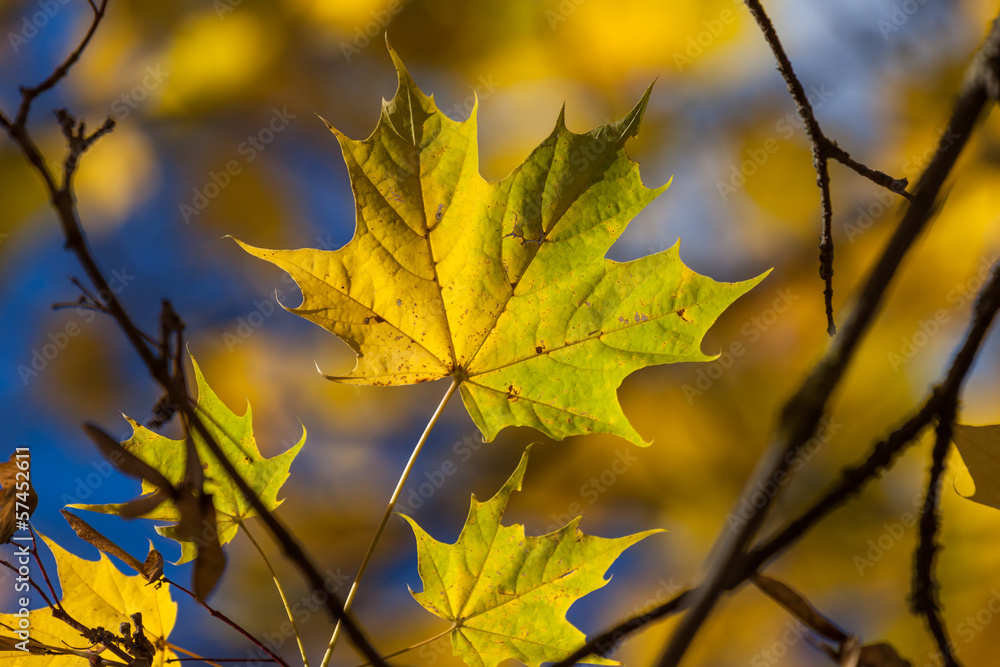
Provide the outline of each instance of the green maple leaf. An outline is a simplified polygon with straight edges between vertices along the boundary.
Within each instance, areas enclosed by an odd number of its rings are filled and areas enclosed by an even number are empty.
[[[1000,509],[1000,425],[974,426],[955,424],[953,431],[953,440],[975,483],[975,493],[969,499],[979,503]]]
[[[359,356],[354,370],[337,381],[373,385],[398,385],[455,377],[468,411],[488,442],[505,426],[529,425],[556,439],[597,431],[616,434],[636,444],[644,444],[618,405],[616,390],[627,375],[647,365],[715,359],[700,352],[701,339],[723,310],[765,276],[738,283],[720,283],[694,273],[679,259],[679,246],[622,264],[604,257],[630,220],[668,186],[646,188],[624,150],[625,141],[636,134],[650,92],[622,119],[580,136],[567,130],[561,113],[552,134],[516,169],[500,182],[486,182],[478,172],[476,110],[464,123],[448,119],[416,85],[391,47],[399,79],[397,94],[384,104],[378,127],[366,141],[351,140],[331,127],[342,147],[356,200],[357,224],[354,238],[339,251],[258,249],[237,241],[246,251],[287,271],[302,289],[303,304],[289,310],[325,328],[346,341]]]
[[[252,430],[252,413],[248,402],[244,416],[237,416],[223,403],[208,385],[196,361],[192,358],[198,393],[196,410],[230,462],[269,510],[275,509],[283,502],[277,498],[278,491],[288,477],[290,465],[304,444],[306,435],[304,429],[301,440],[290,449],[270,459],[264,458],[257,447]],[[197,433],[191,432],[204,472],[204,492],[212,495],[215,508],[219,543],[225,544],[234,538],[243,520],[256,514],[249,501],[236,486]],[[164,437],[144,427],[126,416],[133,429],[133,436],[122,444],[129,452],[158,470],[175,486],[183,480],[185,465],[185,442]],[[178,565],[192,560],[196,554],[196,542],[180,538],[175,526],[157,526],[156,531],[179,542],[183,550]],[[142,514],[142,518],[177,522],[182,518],[175,503],[166,501],[150,512]],[[109,514],[119,514],[125,503],[97,505],[75,504],[70,507]],[[153,493],[158,489],[147,481],[142,482],[142,494]]]
[[[413,528],[418,548],[418,570],[425,589],[412,595],[424,608],[455,625],[450,633],[454,654],[473,667],[493,667],[505,659],[514,658],[532,667],[565,657],[584,643],[586,636],[565,619],[566,612],[576,600],[606,585],[605,572],[626,548],[661,530],[652,530],[612,540],[583,534],[578,528],[579,516],[557,531],[538,537],[525,536],[523,525],[502,526],[500,522],[512,491],[520,490],[528,458],[527,450],[511,477],[493,498],[482,504],[473,495],[469,515],[456,544],[447,545],[432,538],[410,517],[401,515]],[[612,665],[619,663],[595,656],[586,663]]]

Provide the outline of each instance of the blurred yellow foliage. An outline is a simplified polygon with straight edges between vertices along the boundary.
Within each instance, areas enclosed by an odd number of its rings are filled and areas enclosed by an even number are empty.
[[[187,337],[223,400],[234,407],[252,401],[261,450],[271,456],[309,430],[310,440],[280,515],[319,560],[352,576],[409,450],[444,389],[438,382],[405,389],[353,388],[327,383],[315,372],[350,369],[354,355],[329,335],[276,307],[274,289],[286,306],[298,306],[295,290],[245,258],[222,234],[273,247],[342,246],[353,233],[355,209],[336,142],[311,114],[316,111],[356,139],[369,135],[395,84],[383,32],[449,116],[465,119],[478,96],[482,171],[488,179],[502,179],[548,132],[565,102],[568,128],[579,133],[625,113],[639,93],[657,78],[640,136],[642,180],[653,187],[676,175],[669,193],[626,243],[631,257],[683,240],[681,256],[703,274],[730,277],[776,270],[713,326],[703,347],[716,361],[648,369],[627,379],[619,392],[624,411],[653,446],[639,452],[610,437],[591,436],[535,447],[536,464],[511,509],[532,533],[577,513],[586,532],[606,536],[665,526],[661,543],[640,546],[593,606],[581,605],[581,627],[592,633],[693,581],[771,433],[779,408],[828,346],[817,266],[820,209],[810,151],[768,47],[739,1],[565,0],[298,0],[287,2],[111,3],[107,19],[59,95],[41,99],[31,120],[49,159],[59,163],[63,143],[47,109],[64,104],[94,127],[110,114],[119,126],[83,157],[75,196],[109,269],[125,264],[137,278],[122,297],[152,331],[160,298],[171,297],[188,324]],[[792,516],[904,418],[941,374],[965,329],[980,271],[1000,252],[999,121],[995,114],[979,127],[951,178],[940,214],[907,259],[830,408],[831,425],[783,495],[770,527]],[[933,152],[972,50],[996,11],[995,1],[967,0],[956,5],[922,3],[890,34],[878,30],[897,3],[766,3],[799,74],[810,84],[836,93],[817,113],[829,137],[871,166],[914,183]],[[104,317],[89,323],[41,372],[24,384],[16,371],[80,315],[48,307],[79,296],[62,276],[79,269],[42,269],[59,252],[57,227],[38,182],[9,141],[2,140],[0,155],[0,271],[4,271],[8,402],[27,407],[10,416],[11,439],[29,439],[46,427],[50,453],[82,460],[79,420],[116,424],[120,410],[142,417],[159,397]],[[933,664],[933,644],[906,606],[916,532],[912,519],[925,480],[931,440],[927,435],[893,469],[767,569],[795,586],[842,626],[869,641],[889,640],[917,667]],[[944,489],[940,565],[945,620],[966,665],[993,665],[1000,641],[989,603],[999,586],[1000,514],[961,498],[951,480],[967,485],[961,459],[952,456]],[[512,429],[486,447],[459,406],[450,406],[417,463],[402,510],[458,532],[471,492],[483,496],[498,487],[537,432]],[[748,586],[729,597],[692,648],[691,665],[822,665],[828,662],[789,629],[789,615]],[[906,206],[901,200],[833,163],[836,319],[841,322]],[[411,538],[401,523],[390,522],[359,601],[358,616],[388,652],[441,631],[409,597],[404,584],[417,585]],[[239,610],[241,624],[274,633],[285,619],[255,554],[237,540],[227,578],[212,604]],[[65,56],[85,18],[86,3],[69,3],[39,37],[2,54],[0,107],[9,112],[24,73]],[[979,424],[1000,422],[997,342],[991,339],[969,383],[960,418]],[[236,148],[285,104],[298,117],[250,164]],[[674,620],[645,629],[617,655],[637,665],[656,660]],[[243,169],[186,225],[179,208],[234,158]],[[13,2],[0,13],[0,35],[18,34],[35,4]],[[437,642],[403,658],[433,666],[455,664],[449,645]],[[323,649],[330,629],[320,613],[302,622],[310,652]],[[427,494],[418,493],[448,460],[459,470]],[[293,601],[308,596],[284,562],[279,566]],[[345,647],[334,662],[347,667],[358,662]],[[284,637],[281,652],[291,660],[295,643]],[[24,281],[11,267],[35,271]]]

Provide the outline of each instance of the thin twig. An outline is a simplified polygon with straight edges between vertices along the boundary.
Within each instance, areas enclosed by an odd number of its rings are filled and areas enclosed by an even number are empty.
[[[861,463],[845,469],[836,483],[808,509],[768,539],[745,554],[729,574],[724,586],[725,592],[734,589],[763,568],[767,563],[801,538],[820,521],[861,492],[867,484],[888,469],[905,449],[913,444],[928,425],[953,402],[1000,307],[1000,263],[998,263],[991,279],[981,290],[968,331],[941,384],[935,388],[917,411],[887,437],[877,443]],[[591,655],[608,657],[621,641],[648,624],[686,609],[702,589],[698,587],[684,591],[674,598],[645,613],[629,618],[590,640],[573,653],[557,663],[553,667],[569,667]]]
[[[93,641],[97,631],[79,622],[66,611],[56,593],[38,551],[35,530],[29,525],[29,529],[32,542],[31,552],[47,586],[52,596],[51,602],[42,592],[43,597],[48,604],[53,618],[61,620],[89,640]],[[107,643],[107,648],[116,655],[126,661],[126,665],[132,663],[132,657],[113,643]],[[36,585],[36,591],[43,592]]]
[[[387,659],[401,655],[431,643],[446,636],[455,630],[457,626],[453,624],[452,626],[435,635],[417,642],[387,655],[382,657]],[[372,663],[364,663],[356,667],[370,667]]]
[[[31,87],[20,87],[22,98],[14,124],[23,127],[26,123],[31,104],[42,93],[52,88],[63,78],[67,75],[72,66],[76,63],[94,35],[105,14],[108,0],[102,0],[99,6],[95,6],[92,0],[89,1],[94,13],[90,26],[79,44],[61,64],[44,80],[35,86]]]
[[[834,159],[883,187],[908,199],[913,199],[906,191],[907,180],[893,178],[882,172],[870,168],[854,159],[834,142],[825,136],[815,116],[814,110],[801,82],[798,78],[771,21],[758,0],[744,0],[747,7],[759,26],[767,43],[773,52],[780,72],[794,101],[797,113],[803,121],[812,152],[813,163],[821,196],[822,230],[820,244],[820,275],[824,282],[824,297],[829,335],[834,336],[836,332],[833,310],[833,274],[834,246],[832,236],[832,221],[833,217],[828,160]]]
[[[28,582],[42,597],[48,607],[53,608],[53,604],[42,588],[29,576],[27,578]],[[12,571],[15,575],[22,576],[17,568],[5,560],[0,560],[0,565],[6,567]]]
[[[16,118],[11,122],[0,110],[0,124],[20,148],[28,161],[42,177],[50,196],[51,204],[57,215],[65,238],[65,247],[74,253],[97,292],[107,295],[107,308],[153,377],[167,393],[167,397],[189,421],[190,428],[200,437],[234,483],[246,497],[281,547],[285,556],[296,565],[311,587],[318,590],[323,588],[323,577],[295,538],[268,510],[227,458],[213,436],[188,402],[186,387],[180,386],[170,372],[167,354],[159,355],[146,343],[146,335],[137,327],[112,290],[89,248],[72,193],[71,182],[67,177],[61,185],[57,185],[39,149],[30,138],[25,125],[32,101],[41,93],[51,88],[66,75],[90,40],[104,15],[107,0],[102,1],[83,40],[68,58],[42,83],[32,88],[21,88],[22,99]],[[386,667],[379,652],[375,649],[354,620],[344,610],[338,596],[332,592],[325,598],[325,606],[334,620],[343,623],[352,642],[366,658],[381,667]],[[90,143],[82,128],[71,129],[70,149],[64,161],[64,172],[72,174],[70,168]]]
[[[29,529],[32,542],[31,552],[43,576],[43,578],[52,596],[52,602],[49,606],[54,610],[63,608],[61,604],[50,579],[39,555],[37,545],[36,534],[33,527],[29,525]]]
[[[206,603],[195,596],[193,592],[183,586],[176,583],[163,575],[160,580],[186,593],[201,606],[212,616],[222,621],[243,635],[268,655],[272,661],[284,667],[290,667],[287,663],[277,655],[270,650],[254,636],[224,614]]]
[[[459,379],[454,377],[449,387],[429,421],[413,449],[394,490],[388,502],[387,507],[365,554],[360,567],[344,604],[345,611],[350,611],[361,581],[373,556],[376,547],[398,500],[418,456],[441,415],[460,384]],[[341,629],[339,622],[335,627],[322,661],[319,667],[327,667],[331,659]],[[391,657],[398,654],[393,654],[385,657]]]
[[[997,20],[968,71],[947,127],[941,138],[936,152],[917,185],[914,197],[883,253],[865,281],[857,301],[840,335],[834,339],[829,349],[782,411],[778,431],[740,498],[742,503],[756,490],[758,483],[765,484],[777,474],[787,474],[790,459],[814,433],[831,395],[839,383],[879,308],[890,284],[905,255],[936,212],[938,194],[990,100],[988,90],[995,86],[1000,65],[1000,20]],[[778,492],[765,498],[762,506],[733,532],[722,531],[713,550],[714,561],[688,612],[675,630],[658,664],[662,667],[676,667],[696,634],[726,588],[726,581],[743,557],[743,551],[759,530]]]
[[[270,573],[292,628],[303,662],[303,667],[309,667],[309,662],[308,658],[297,623],[277,574],[262,548],[254,538],[246,525],[241,520],[237,519],[238,524],[242,529],[261,557]]]

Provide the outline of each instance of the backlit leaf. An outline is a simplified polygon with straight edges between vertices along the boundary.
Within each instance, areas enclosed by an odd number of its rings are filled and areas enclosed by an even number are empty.
[[[565,619],[566,612],[575,601],[607,584],[604,574],[625,549],[659,530],[652,530],[612,540],[583,534],[578,528],[579,516],[557,531],[537,537],[526,536],[522,525],[503,526],[500,522],[512,491],[520,490],[528,458],[527,450],[512,476],[494,497],[483,504],[473,496],[468,518],[456,544],[445,544],[432,538],[412,518],[402,515],[414,530],[418,552],[418,568],[425,589],[413,596],[425,609],[455,624],[450,635],[454,654],[473,667],[492,667],[511,657],[532,666],[561,659],[584,643],[586,636]],[[588,664],[619,664],[596,656]]]
[[[627,375],[648,365],[713,359],[699,350],[703,335],[725,308],[764,277],[738,283],[719,283],[694,273],[679,259],[679,246],[623,264],[604,257],[631,219],[668,186],[651,189],[642,184],[637,166],[625,156],[624,143],[637,132],[650,90],[624,118],[580,136],[567,130],[561,113],[550,136],[502,182],[487,182],[479,175],[476,111],[464,123],[450,120],[418,88],[391,48],[400,83],[395,98],[385,103],[376,131],[366,141],[351,140],[331,127],[341,145],[353,186],[357,215],[355,237],[340,250],[266,250],[239,243],[249,253],[285,269],[300,286],[305,300],[292,311],[342,337],[357,353],[357,367],[337,381],[375,385],[401,385],[455,376],[468,411],[488,441],[506,426],[529,425],[554,438],[598,431],[616,434],[636,444],[644,444],[618,405],[616,390]]]
[[[305,433],[295,446],[270,459],[264,458],[257,447],[253,434],[251,409],[248,405],[244,415],[238,416],[222,403],[206,382],[197,363],[192,359],[198,391],[197,411],[231,463],[270,511],[282,503],[276,495],[288,476],[291,463],[305,442]],[[238,489],[198,435],[192,432],[198,454],[204,468],[204,493],[210,494],[216,509],[216,526],[219,543],[224,544],[233,539],[241,521],[255,514],[250,503]],[[129,452],[161,472],[171,484],[178,485],[184,477],[185,441],[172,440],[147,429],[128,417],[133,429],[133,436],[122,444]],[[174,526],[157,526],[157,532],[180,542],[182,554],[178,564],[190,561],[196,555],[196,543],[191,536],[183,534]],[[143,518],[179,522],[182,514],[173,501],[168,500],[139,516]],[[129,503],[98,505],[75,504],[70,507],[111,514],[120,514],[129,509]],[[157,487],[144,480],[141,487],[144,494],[156,493]],[[205,535],[208,544],[213,541],[213,535]]]
[[[174,626],[177,614],[177,604],[171,600],[168,587],[148,586],[146,578],[140,575],[126,576],[117,570],[105,554],[101,553],[98,561],[84,560],[70,553],[51,540],[42,536],[54,555],[62,593],[61,606],[70,616],[92,629],[102,627],[117,634],[122,623],[132,623],[131,614],[141,613],[145,635],[157,649],[151,667],[163,667],[177,656],[164,645]],[[48,650],[56,651],[77,650],[82,653],[90,644],[78,631],[63,621],[53,617],[51,609],[44,607],[31,610],[27,617],[32,653],[8,647],[24,640],[11,630],[21,628],[23,619],[15,614],[0,614],[0,665],[32,667],[86,667],[87,659],[78,655],[57,655],[34,653]],[[44,603],[36,590],[16,593],[27,597],[34,607]],[[100,656],[119,662],[120,658],[105,650]],[[33,574],[33,578],[41,582],[40,574]],[[38,566],[31,560],[31,569]]]

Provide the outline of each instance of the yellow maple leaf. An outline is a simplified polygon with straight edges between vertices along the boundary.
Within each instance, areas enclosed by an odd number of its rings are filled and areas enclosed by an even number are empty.
[[[167,639],[176,621],[177,605],[171,598],[167,587],[154,588],[140,575],[128,576],[118,571],[103,552],[98,561],[88,561],[69,553],[52,540],[41,536],[53,553],[63,594],[61,606],[70,617],[90,628],[102,627],[117,634],[122,623],[132,623],[131,614],[141,613],[145,635],[157,649],[151,667],[165,667],[176,655],[167,648]],[[50,607],[32,609],[24,616],[17,614],[0,614],[0,666],[11,665],[34,667],[80,667],[87,664],[87,658],[78,654],[89,648],[88,640],[70,625],[54,616]],[[43,602],[40,593],[30,588],[21,589],[20,585],[28,582],[14,581],[15,604],[26,601],[25,607]],[[34,582],[41,582],[41,574],[32,558],[26,565]],[[101,656],[114,661],[120,661],[112,652],[105,651]],[[31,642],[20,646],[31,649],[31,654],[15,646],[27,639]],[[57,655],[55,652],[77,649],[78,653]],[[15,554],[14,565],[19,564]]]

